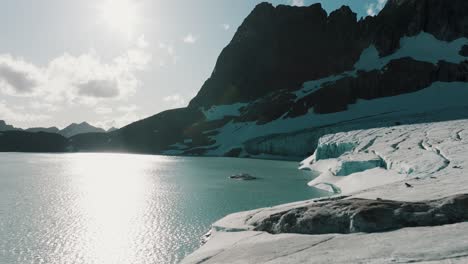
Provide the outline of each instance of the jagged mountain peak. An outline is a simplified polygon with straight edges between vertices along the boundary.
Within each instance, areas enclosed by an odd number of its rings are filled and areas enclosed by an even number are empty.
[[[169,110],[129,125],[113,133],[95,136],[91,145],[88,136],[74,138],[75,149],[97,150],[102,149],[121,149],[137,152],[194,155],[256,156],[262,154],[304,157],[322,134],[333,132],[392,125],[398,123],[443,120],[468,116],[467,112],[452,110],[467,104],[463,99],[468,76],[466,56],[468,41],[459,38],[468,37],[468,0],[406,0],[389,2],[377,16],[357,20],[357,15],[346,5],[328,14],[319,4],[306,7],[296,7],[263,3],[258,5],[238,28],[232,40],[221,52],[212,74],[186,108]]]
[[[104,129],[92,126],[88,122],[84,121],[85,122],[77,123],[73,123],[61,130],[59,133],[60,134],[65,137],[71,137],[79,134],[90,133],[103,133],[107,132]]]

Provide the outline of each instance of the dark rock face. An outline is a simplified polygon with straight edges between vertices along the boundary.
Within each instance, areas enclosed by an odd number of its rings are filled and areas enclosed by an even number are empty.
[[[242,149],[240,148],[235,148],[233,149],[232,149],[224,154],[223,156],[228,157],[239,157],[242,151]]]
[[[270,4],[264,3],[257,6],[240,27],[229,45],[224,49],[219,58],[213,73],[189,105],[193,107],[206,106],[253,100],[279,89],[294,89],[300,87],[304,81],[323,77],[352,69],[353,65],[360,55],[362,50],[368,46],[369,42],[361,39],[358,33],[358,23],[355,14],[347,7],[343,7],[327,16],[326,12],[317,4],[304,8],[284,6],[274,7]]]
[[[382,55],[387,55],[398,49],[400,38],[406,35],[413,36],[422,31],[430,33],[440,40],[451,41],[461,37],[468,37],[468,19],[467,15],[468,5],[468,1],[458,0],[449,1],[433,0],[389,0],[384,8],[379,15],[373,18],[368,17],[364,23],[375,43]]]
[[[291,210],[273,215],[255,224],[257,231],[265,231],[274,234],[284,233],[317,234],[340,233],[344,234],[351,233],[364,232],[368,233],[388,231],[407,227],[430,226],[436,226],[461,222],[468,220],[468,194],[462,194],[449,197],[438,200],[417,202],[404,202],[380,200],[354,199],[332,201],[323,203],[319,202],[310,206]]]
[[[464,45],[460,51],[459,54],[463,56],[468,57],[468,45]]]
[[[383,72],[378,70],[358,73],[358,77],[348,77],[333,83],[326,84],[323,88],[312,94],[303,98],[291,106],[292,110],[289,113],[288,117],[294,117],[306,114],[309,109],[313,108],[315,112],[321,114],[338,112],[347,110],[348,105],[356,102],[357,99],[364,99],[368,100],[378,98],[398,95],[417,91],[425,88],[434,82],[438,81],[447,82],[468,82],[468,62],[464,62],[460,64],[447,63],[442,61],[435,65],[425,62],[416,61],[410,58],[404,58],[391,61]]]
[[[362,51],[372,43],[376,45],[381,55],[389,55],[399,48],[401,36],[413,36],[423,31],[431,34],[440,40],[451,41],[464,36],[468,37],[468,2],[463,0],[444,1],[440,0],[390,0],[386,6],[378,16],[357,21],[355,13],[345,6],[333,12],[328,16],[319,3],[305,8],[285,6],[274,7],[270,4],[264,3],[258,5],[239,28],[230,44],[221,53],[212,75],[205,83],[196,97],[191,101],[190,106],[197,107],[218,104],[227,104],[240,101],[249,101],[281,89],[298,89],[305,81],[318,79],[352,69]]]

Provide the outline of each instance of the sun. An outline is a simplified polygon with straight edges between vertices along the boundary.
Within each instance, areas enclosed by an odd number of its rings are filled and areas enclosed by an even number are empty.
[[[140,16],[137,3],[131,0],[105,0],[98,6],[99,18],[99,22],[106,25],[113,31],[125,34],[129,36],[133,35],[136,28],[140,22]]]

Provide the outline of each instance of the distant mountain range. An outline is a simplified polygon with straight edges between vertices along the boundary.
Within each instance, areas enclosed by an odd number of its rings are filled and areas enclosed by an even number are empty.
[[[63,136],[68,138],[76,135],[88,133],[103,133],[107,132],[104,129],[95,127],[91,125],[86,122],[83,122],[79,124],[74,123],[61,130],[59,133]]]
[[[68,140],[67,151],[119,151],[158,154],[280,158],[302,159],[313,152],[320,137],[330,133],[391,125],[468,118],[468,0],[389,0],[384,8],[377,16],[359,19],[347,5],[329,14],[318,4],[300,7],[260,3],[239,27],[232,40],[221,53],[212,73],[188,107],[166,111],[136,122],[111,133],[96,133],[76,134]]]
[[[46,128],[40,127],[24,129],[14,127],[13,125],[9,125],[4,121],[0,119],[0,132],[11,131],[21,131],[35,133],[42,132],[59,134],[64,137],[69,138],[80,134],[89,133],[102,133],[114,131],[117,129],[113,127],[107,131],[101,128],[95,127],[86,122],[83,122],[79,124],[73,123],[61,130],[56,127],[52,127]]]

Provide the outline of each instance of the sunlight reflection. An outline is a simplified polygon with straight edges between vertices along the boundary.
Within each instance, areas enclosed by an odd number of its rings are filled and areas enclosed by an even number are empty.
[[[85,252],[86,263],[130,263],[136,259],[137,249],[133,244],[135,233],[145,226],[144,219],[145,210],[151,195],[151,185],[145,170],[148,170],[151,164],[144,156],[89,154],[83,154],[82,158],[78,159],[70,166],[70,170],[74,175],[75,184],[79,197],[78,206],[81,207],[85,233],[81,239],[82,247]]]

